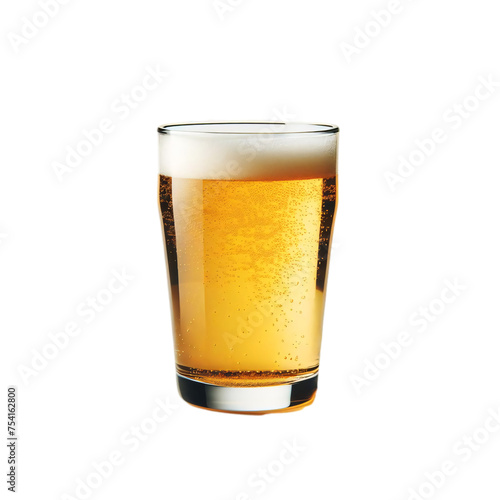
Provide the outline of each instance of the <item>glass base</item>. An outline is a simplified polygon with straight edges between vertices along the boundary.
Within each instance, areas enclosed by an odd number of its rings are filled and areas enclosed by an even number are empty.
[[[209,384],[177,374],[179,393],[186,402],[197,407],[212,410],[232,413],[255,414],[295,411],[309,405],[313,402],[317,388],[318,375],[316,374],[309,378],[283,385],[278,385],[266,387],[226,387]]]

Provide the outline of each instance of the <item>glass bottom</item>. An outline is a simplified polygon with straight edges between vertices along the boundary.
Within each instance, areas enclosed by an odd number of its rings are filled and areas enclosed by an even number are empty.
[[[259,415],[269,413],[297,411],[313,403],[317,387],[318,374],[305,379],[282,385],[276,385],[265,387],[229,387],[210,384],[178,374],[177,379],[180,396],[188,403],[197,407],[222,412]]]

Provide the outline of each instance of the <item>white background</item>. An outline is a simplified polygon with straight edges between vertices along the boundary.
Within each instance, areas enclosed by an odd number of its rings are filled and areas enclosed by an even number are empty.
[[[75,487],[114,451],[122,454],[122,461],[88,498],[200,498],[218,500],[286,498],[408,499],[412,488],[424,499],[499,499],[500,434],[489,415],[500,408],[498,191],[500,184],[498,143],[500,102],[498,83],[479,101],[473,97],[481,78],[500,83],[498,11],[493,0],[457,1],[403,0],[388,21],[373,21],[375,13],[388,8],[389,1],[244,0],[218,12],[210,0],[68,1],[42,28],[25,28],[41,8],[35,0],[3,2],[0,19],[2,32],[0,222],[0,287],[2,350],[2,440],[6,434],[6,385],[19,386],[18,499],[84,498]],[[340,198],[330,270],[318,395],[313,405],[299,412],[258,417],[221,414],[194,409],[181,401],[176,391],[167,286],[157,202],[157,125],[164,123],[203,120],[277,120],[283,112],[288,120],[333,123],[340,125]],[[114,271],[124,270],[134,278],[89,324],[77,312],[78,305],[105,288]],[[114,127],[78,166],[58,178],[53,167],[106,117]],[[120,437],[155,414],[156,398],[167,398],[179,408],[133,451]],[[20,373],[71,320],[81,326],[81,333],[34,375],[23,378]],[[440,127],[447,138],[410,169],[392,191],[386,176],[417,148],[415,140],[427,140]],[[145,100],[119,112],[116,103],[143,81],[149,67],[168,73],[154,90],[136,94]],[[381,347],[405,331],[413,341],[388,363]],[[454,464],[454,475],[436,478],[442,487],[425,486],[426,474],[438,470],[446,460]],[[451,304],[439,302],[447,278],[467,288]],[[277,465],[285,440],[301,448],[292,464]],[[270,466],[275,475],[264,489],[251,486],[252,475]],[[375,359],[387,368],[374,370],[359,392],[353,383]],[[416,326],[409,319],[431,303],[438,313]],[[457,120],[455,109],[466,100],[469,116]],[[7,448],[2,444],[2,478],[6,470]],[[464,435],[474,436],[465,446]]]

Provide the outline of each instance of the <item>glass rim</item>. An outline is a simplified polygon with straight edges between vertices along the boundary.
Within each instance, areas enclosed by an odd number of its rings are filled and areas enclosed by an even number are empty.
[[[335,125],[317,124],[302,122],[288,122],[245,121],[241,122],[193,122],[174,124],[160,125],[157,130],[161,134],[183,133],[190,134],[206,134],[229,135],[279,135],[281,136],[301,134],[334,134],[339,132],[339,127]],[[269,130],[264,129],[268,126]]]

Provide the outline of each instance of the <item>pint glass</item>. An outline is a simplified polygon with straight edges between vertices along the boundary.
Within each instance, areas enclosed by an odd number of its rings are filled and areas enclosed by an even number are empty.
[[[326,125],[270,123],[198,123],[160,126],[158,130],[160,155],[159,200],[169,284],[178,387],[183,399],[193,405],[214,410],[241,413],[266,413],[299,409],[311,403],[316,393],[330,245],[336,210],[337,181],[336,176],[338,127]]]

